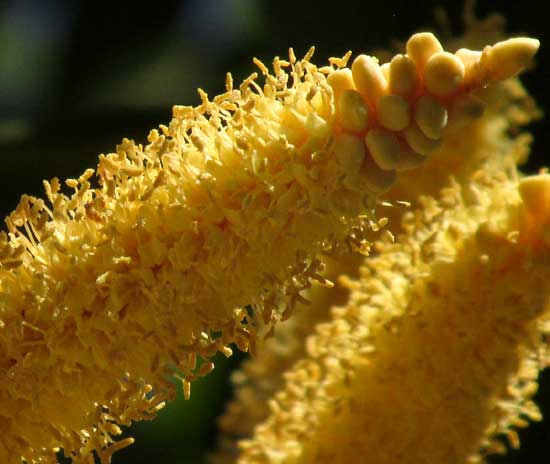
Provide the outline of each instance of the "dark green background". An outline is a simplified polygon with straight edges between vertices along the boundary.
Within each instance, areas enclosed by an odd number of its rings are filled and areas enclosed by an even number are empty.
[[[136,3],[54,0],[14,0],[0,3],[0,167],[1,179],[0,216],[4,216],[15,207],[21,193],[42,194],[42,179],[57,176],[61,178],[77,176],[87,167],[96,165],[97,154],[110,152],[124,136],[144,142],[149,129],[170,121],[172,104],[198,104],[196,88],[200,86],[211,95],[223,92],[225,72],[232,71],[236,83],[255,69],[250,60],[254,55],[269,64],[275,55],[285,56],[290,45],[302,56],[311,44],[317,47],[315,62],[322,63],[330,56],[341,56],[348,50],[367,52],[389,45],[392,38],[404,39],[417,29],[434,26],[434,5],[443,5],[448,12],[454,32],[461,31],[461,2],[339,0],[325,3],[293,0],[207,0],[148,2],[142,7]],[[205,453],[214,447],[217,436],[215,421],[231,394],[228,373],[238,364],[240,356],[228,360],[220,359],[214,372],[206,378],[193,384],[192,400],[186,402],[181,399],[169,405],[154,422],[138,424],[129,432],[138,439],[135,445],[115,455],[113,463],[206,463]],[[550,41],[543,10],[546,1],[500,2],[478,1],[479,15],[496,10],[505,13],[509,20],[508,30],[537,37],[542,41],[537,70],[525,76],[523,80],[545,110],[549,100],[547,88],[550,59],[546,46]],[[549,420],[521,433],[522,450],[500,458],[492,458],[491,463],[550,463],[550,424]],[[542,121],[531,126],[536,138],[531,159],[526,169],[531,172],[546,162],[550,137],[546,123]],[[550,373],[542,374],[538,400],[546,416],[550,417]]]

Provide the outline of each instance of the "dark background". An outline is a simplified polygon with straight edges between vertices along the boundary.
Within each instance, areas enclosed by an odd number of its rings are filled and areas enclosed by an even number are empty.
[[[390,44],[391,39],[405,39],[414,31],[435,26],[434,7],[439,4],[447,10],[454,32],[461,32],[463,7],[460,1],[387,1],[343,0],[332,2],[285,0],[192,0],[137,3],[57,0],[0,0],[0,217],[14,209],[21,193],[42,194],[42,179],[57,176],[61,178],[78,176],[86,167],[95,166],[98,153],[109,153],[124,136],[144,143],[149,129],[170,121],[172,104],[198,104],[196,88],[201,87],[212,96],[223,91],[225,72],[232,71],[236,83],[256,69],[251,62],[254,55],[268,64],[275,55],[285,56],[290,45],[302,56],[312,44],[317,47],[315,63],[324,63],[329,56],[342,56],[348,49],[367,53]],[[193,384],[192,400],[186,402],[181,399],[169,405],[154,422],[138,424],[129,432],[138,439],[135,445],[115,455],[113,463],[205,463],[205,451],[212,450],[216,440],[215,418],[220,415],[230,394],[228,374],[240,361],[237,356],[228,361],[220,359],[214,372],[206,378]],[[549,107],[548,83],[550,59],[546,44],[550,43],[543,0],[527,2],[477,1],[479,18],[492,11],[503,12],[508,19],[508,31],[538,37],[542,43],[536,70],[524,76],[523,80],[544,110]],[[550,419],[521,433],[522,450],[491,460],[491,464],[550,462]],[[546,121],[532,124],[535,140],[532,157],[525,169],[530,172],[545,164],[550,138]],[[537,397],[544,414],[550,418],[550,376],[548,372],[541,376],[541,387]]]

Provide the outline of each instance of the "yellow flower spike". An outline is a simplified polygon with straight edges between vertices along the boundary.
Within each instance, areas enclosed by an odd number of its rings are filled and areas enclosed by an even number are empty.
[[[133,421],[151,418],[175,392],[169,377],[177,374],[187,397],[192,381],[210,370],[209,359],[218,351],[229,354],[231,342],[243,350],[252,350],[278,320],[289,317],[297,302],[305,301],[302,293],[320,273],[316,254],[341,246],[367,253],[369,228],[379,228],[372,211],[380,194],[394,185],[396,170],[414,166],[422,159],[412,156],[401,133],[379,129],[375,103],[387,92],[387,80],[374,58],[358,58],[350,70],[336,68],[346,65],[346,59],[333,60],[322,71],[310,62],[312,49],[303,60],[274,60],[274,76],[257,60],[267,83],[260,87],[254,73],[235,89],[231,78],[226,79],[226,92],[212,100],[200,90],[201,104],[195,108],[176,105],[171,123],[151,132],[145,147],[125,139],[114,153],[100,156],[95,177],[91,169],[65,184],[74,191],[69,195],[62,192],[59,179],[44,183],[48,202],[25,196],[6,220],[9,234],[0,234],[0,365],[6,373],[6,387],[0,390],[1,462],[53,464],[58,448],[77,461],[90,460],[94,450],[101,450],[101,459],[107,463],[113,451],[130,441],[114,441],[120,429],[107,424],[129,425]],[[370,139],[373,153],[359,149],[350,155],[336,154],[337,135],[350,135],[340,125],[335,95],[356,86],[373,112],[372,126],[359,131],[360,140]],[[405,99],[412,105],[426,90],[420,88]],[[250,304],[252,315],[241,309]]]
[[[388,184],[383,198],[394,200],[405,199],[418,205],[418,196],[424,194],[436,195],[439,190],[448,186],[450,174],[463,186],[468,186],[481,167],[492,172],[510,171],[519,160],[524,161],[528,155],[531,135],[522,130],[522,126],[540,116],[532,99],[516,78],[501,84],[488,86],[475,96],[464,92],[472,87],[465,80],[463,92],[448,101],[449,121],[444,137],[436,141],[427,138],[414,123],[399,135],[404,137],[413,131],[423,143],[431,143],[438,146],[429,152],[430,156],[414,173],[404,172]],[[245,361],[241,369],[234,374],[235,398],[220,421],[220,428],[225,432],[216,463],[235,462],[238,441],[250,437],[255,426],[264,421],[269,415],[269,398],[282,387],[286,371],[304,356],[306,342],[318,323],[328,320],[334,312],[334,305],[339,306],[347,302],[347,290],[341,285],[345,280],[341,276],[357,274],[362,258],[352,255],[329,260],[326,274],[338,285],[328,292],[318,287],[312,288],[308,296],[313,304],[299,311],[287,323],[278,326],[274,337],[260,350],[257,358]],[[482,37],[489,37],[496,42],[504,36],[499,29],[503,23],[491,16],[484,21],[470,21],[466,35],[451,41],[449,49],[464,47],[478,48]],[[384,215],[391,217],[385,233],[391,241],[390,229],[396,235],[402,215],[408,211],[400,207],[384,208]],[[525,385],[510,386],[510,409],[517,410],[516,404],[529,393],[535,383],[526,381]],[[368,152],[361,170],[365,173],[371,172],[370,166],[382,173],[395,175],[395,171],[384,171],[377,167]],[[540,420],[540,414],[533,405],[527,409],[532,420]],[[523,369],[531,373],[531,379],[536,376],[537,367],[526,363]],[[415,87],[415,97],[404,95],[411,103],[425,90]],[[274,448],[265,450],[284,460],[285,454]],[[526,424],[526,419],[510,418],[510,424]],[[407,55],[397,55],[392,61],[401,56],[413,65],[413,75],[416,76],[416,68]],[[380,282],[368,291],[375,292],[384,285]],[[471,106],[468,100],[482,98]],[[374,181],[378,183],[380,176],[372,174]],[[390,88],[390,93],[400,95],[395,89]],[[377,114],[371,113],[375,122]],[[391,88],[391,74],[388,80]]]
[[[265,422],[258,424],[251,439],[242,441],[238,464],[265,463],[368,462],[372,464],[483,462],[484,455],[505,451],[501,438],[506,437],[513,448],[519,445],[516,429],[542,417],[531,399],[536,390],[537,375],[550,351],[547,340],[550,315],[547,303],[548,267],[549,245],[533,254],[532,234],[515,243],[508,238],[518,231],[522,202],[515,182],[485,177],[472,186],[477,193],[475,199],[455,185],[445,191],[440,201],[425,197],[421,210],[405,215],[405,232],[396,244],[377,243],[377,256],[364,261],[360,280],[349,280],[351,295],[348,305],[333,309],[333,319],[318,326],[307,342],[306,355],[285,373],[285,385],[269,400],[271,413]],[[523,198],[533,194],[524,187]]]

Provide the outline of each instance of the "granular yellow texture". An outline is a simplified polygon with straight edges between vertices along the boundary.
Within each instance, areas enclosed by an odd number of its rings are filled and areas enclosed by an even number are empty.
[[[298,61],[291,50],[288,60],[274,59],[272,75],[264,64],[255,60],[266,81],[260,86],[254,73],[236,89],[228,75],[225,93],[210,100],[203,91],[198,108],[176,106],[171,124],[150,132],[146,147],[125,139],[112,154],[99,156],[99,166],[63,183],[73,192],[65,195],[58,179],[44,183],[47,200],[25,196],[6,220],[8,233],[0,232],[0,368],[4,374],[0,397],[0,463],[53,463],[59,448],[75,462],[109,462],[113,452],[132,443],[132,438],[115,441],[122,425],[152,417],[174,393],[173,377],[180,379],[187,398],[192,380],[213,370],[212,356],[218,352],[231,355],[230,343],[252,352],[277,321],[288,318],[313,280],[328,286],[318,254],[347,249],[368,253],[367,236],[386,222],[374,212],[381,193],[392,187],[398,172],[419,167],[444,139],[447,129],[475,116],[473,91],[515,74],[528,65],[539,46],[537,39],[515,38],[486,47],[481,51],[446,52],[432,33],[419,33],[409,38],[406,55],[399,55],[385,68],[369,55],[358,55],[347,69],[348,54],[319,69],[309,61],[314,50]]]
[[[409,210],[395,202],[400,200],[409,202],[414,209],[421,207],[418,202],[421,195],[435,195],[452,182],[467,186],[478,171],[505,172],[512,176],[516,175],[516,166],[526,160],[532,135],[521,130],[522,126],[539,117],[541,112],[516,77],[475,90],[470,96],[470,109],[475,110],[445,130],[445,135],[422,164],[411,171],[398,172],[394,183],[379,199],[393,201],[391,206],[383,204],[377,209],[390,220],[385,227],[386,232],[399,233],[403,213]],[[311,304],[300,307],[295,316],[277,327],[274,337],[263,344],[256,357],[245,361],[240,369],[234,373],[235,397],[218,423],[223,433],[217,453],[213,457],[218,463],[233,462],[238,454],[237,442],[250,436],[255,426],[269,416],[268,400],[284,383],[284,372],[305,355],[307,338],[319,323],[331,318],[331,306],[345,304],[349,289],[340,283],[339,276],[348,275],[357,277],[359,266],[365,258],[355,253],[325,256],[327,268],[323,275],[337,284],[334,288],[311,287],[306,295]],[[497,40],[505,39],[501,16],[491,16],[479,22],[471,12],[466,15],[467,31],[463,36],[449,41],[449,49],[454,50],[482,46],[482,36]],[[390,55],[388,63],[394,62]]]
[[[550,363],[549,261],[550,253],[550,175],[544,174],[517,181],[501,176],[484,176],[462,189],[457,183],[444,191],[439,201],[425,196],[421,209],[404,215],[403,232],[396,243],[377,243],[378,256],[365,260],[358,280],[350,280],[351,296],[348,305],[334,309],[332,321],[317,326],[314,335],[307,339],[307,355],[285,373],[285,385],[270,399],[270,417],[256,428],[253,439],[241,442],[242,453],[237,463],[412,463],[443,462],[453,464],[484,462],[484,456],[507,449],[499,437],[506,436],[511,447],[519,447],[516,429],[542,417],[530,397],[536,392],[538,371]]]

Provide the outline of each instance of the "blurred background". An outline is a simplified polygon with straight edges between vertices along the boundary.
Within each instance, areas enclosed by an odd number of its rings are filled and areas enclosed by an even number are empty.
[[[455,33],[462,31],[462,1],[342,0],[335,2],[285,0],[165,0],[160,4],[63,0],[0,0],[0,170],[1,176],[0,216],[4,217],[15,207],[21,193],[42,195],[42,179],[57,176],[61,178],[78,176],[86,167],[95,166],[98,154],[111,152],[124,136],[144,143],[149,129],[170,121],[172,104],[199,104],[196,88],[201,87],[211,96],[223,92],[225,72],[232,71],[236,83],[256,69],[251,62],[255,55],[267,64],[276,55],[286,55],[290,45],[302,56],[312,44],[316,46],[315,63],[324,63],[329,56],[342,56],[348,49],[368,53],[391,44],[392,39],[406,39],[414,30],[436,27],[435,6],[442,6],[448,13],[449,22],[446,27]],[[231,360],[219,359],[212,374],[194,384],[191,400],[186,402],[181,398],[166,407],[154,422],[137,424],[128,432],[138,441],[135,445],[115,455],[113,463],[207,463],[206,454],[215,447],[217,436],[215,418],[221,414],[231,394],[229,375],[243,357],[235,356]],[[547,3],[543,0],[528,2],[478,1],[476,10],[479,18],[493,11],[503,12],[508,19],[507,31],[538,37],[543,43],[536,72],[527,73],[523,80],[543,109],[547,109],[550,57],[545,44],[550,44],[550,35],[543,10]],[[491,460],[491,464],[550,462],[550,371],[541,375],[541,386],[537,399],[548,420],[521,433],[522,450]],[[532,157],[525,169],[531,172],[548,161],[546,151],[550,145],[550,133],[545,121],[531,125],[535,140]]]

